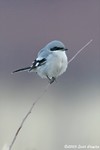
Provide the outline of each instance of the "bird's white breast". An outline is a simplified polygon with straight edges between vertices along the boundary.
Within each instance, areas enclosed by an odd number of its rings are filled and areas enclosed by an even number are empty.
[[[56,53],[56,55],[58,63],[58,75],[56,76],[59,76],[65,72],[67,68],[68,64],[68,60],[65,52],[60,51]],[[57,62],[56,61],[56,63],[57,63]]]
[[[56,51],[58,52],[54,52],[50,54],[47,58],[47,60],[44,66],[39,67],[37,71],[37,72],[42,78],[46,78],[47,75],[49,78],[55,77],[55,78],[59,76],[65,72],[67,68],[68,64],[68,62],[66,54],[63,50],[63,52],[61,51]]]

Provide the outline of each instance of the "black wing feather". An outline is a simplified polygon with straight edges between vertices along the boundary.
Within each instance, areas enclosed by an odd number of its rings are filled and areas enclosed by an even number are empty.
[[[46,59],[44,58],[40,60],[37,60],[35,59],[29,71],[30,71],[37,68],[38,67],[44,65],[46,63]]]

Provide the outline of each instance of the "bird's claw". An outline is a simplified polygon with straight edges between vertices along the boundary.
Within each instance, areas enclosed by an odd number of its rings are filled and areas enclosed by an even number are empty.
[[[50,84],[52,84],[55,80],[57,78],[53,77],[52,78],[51,80],[50,78]]]

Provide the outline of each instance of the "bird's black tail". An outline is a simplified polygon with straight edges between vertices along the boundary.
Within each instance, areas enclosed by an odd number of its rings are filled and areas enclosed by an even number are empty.
[[[13,73],[21,72],[26,71],[31,69],[31,67],[27,67],[19,69],[18,69],[12,72]]]

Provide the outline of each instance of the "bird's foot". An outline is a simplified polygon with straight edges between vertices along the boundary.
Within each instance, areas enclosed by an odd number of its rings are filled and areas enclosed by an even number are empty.
[[[51,80],[50,78],[50,84],[51,84],[57,79],[54,77],[53,76]]]
[[[54,77],[50,78],[47,76],[48,80],[49,79],[49,83],[51,84],[57,79]]]

